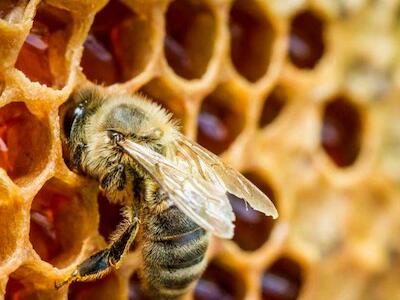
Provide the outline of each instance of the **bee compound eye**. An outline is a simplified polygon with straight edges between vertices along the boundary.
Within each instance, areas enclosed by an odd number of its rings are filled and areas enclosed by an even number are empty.
[[[82,104],[78,104],[78,105],[71,106],[67,111],[64,117],[63,128],[65,136],[69,139],[74,121],[79,117],[83,115],[84,111],[84,108]]]

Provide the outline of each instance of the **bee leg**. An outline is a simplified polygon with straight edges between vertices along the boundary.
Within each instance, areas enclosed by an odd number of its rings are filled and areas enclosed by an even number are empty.
[[[109,172],[105,177],[101,179],[100,186],[102,190],[106,190],[111,188],[110,187],[114,186],[118,189],[116,190],[122,191],[125,187],[127,182],[126,178],[125,167],[123,164],[119,164]]]
[[[110,247],[109,258],[109,262],[111,266],[115,268],[119,268],[121,261],[123,257],[128,251],[131,244],[135,238],[138,231],[139,218],[135,217],[132,222],[124,232],[116,239],[115,239]]]
[[[58,289],[68,283],[75,281],[85,281],[98,278],[104,275],[110,271],[112,267],[114,268],[118,268],[121,262],[122,257],[124,256],[129,249],[130,245],[135,238],[138,231],[139,220],[135,217],[132,221],[111,245],[107,248],[96,253],[78,265],[75,271],[64,281],[60,283],[55,282],[55,288]]]

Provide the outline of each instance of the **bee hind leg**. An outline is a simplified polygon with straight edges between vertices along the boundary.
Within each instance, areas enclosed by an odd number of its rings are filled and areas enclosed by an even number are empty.
[[[108,273],[113,268],[118,268],[121,262],[122,257],[126,254],[132,242],[135,238],[138,231],[139,220],[135,217],[131,222],[127,223],[125,230],[114,240],[110,246],[94,254],[78,265],[75,271],[64,281],[59,283],[55,282],[55,288],[58,289],[67,284],[76,281],[86,281],[98,278]]]

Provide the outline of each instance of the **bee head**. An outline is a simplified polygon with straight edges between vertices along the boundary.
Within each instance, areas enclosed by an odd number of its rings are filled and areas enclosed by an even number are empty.
[[[80,172],[87,173],[88,168],[96,168],[100,166],[108,166],[126,159],[126,164],[132,160],[123,155],[125,153],[117,142],[126,139],[157,152],[162,155],[169,153],[169,147],[176,138],[175,136],[178,132],[168,113],[159,106],[138,95],[129,96],[109,95],[93,88],[74,93],[64,115],[63,129],[65,136],[65,155],[67,163],[71,168]]]

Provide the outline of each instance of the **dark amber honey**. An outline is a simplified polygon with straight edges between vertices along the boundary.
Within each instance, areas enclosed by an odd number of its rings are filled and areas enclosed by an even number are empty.
[[[289,57],[292,63],[297,67],[303,69],[310,69],[314,67],[321,58],[325,50],[323,34],[324,30],[324,22],[316,15],[309,11],[305,11],[296,15],[293,19],[291,25],[291,30],[289,38]]]
[[[324,149],[329,156],[338,166],[343,167],[351,165],[356,159],[359,153],[361,147],[362,131],[361,117],[356,107],[349,101],[343,98],[336,98],[326,104],[323,117],[323,122],[321,132],[321,143]]]

